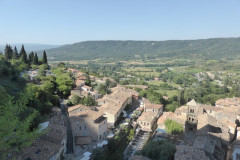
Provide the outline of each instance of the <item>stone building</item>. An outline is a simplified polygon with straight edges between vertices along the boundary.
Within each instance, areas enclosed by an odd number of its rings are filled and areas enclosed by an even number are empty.
[[[94,143],[97,143],[98,141],[102,141],[106,136],[108,133],[107,123],[107,119],[104,117],[102,112],[101,111],[97,111],[92,107],[85,106],[81,105],[76,105],[78,106],[71,107],[69,110],[69,117],[71,122],[73,134],[75,141],[75,145],[86,145]]]
[[[195,131],[197,130],[198,118],[198,107],[199,107],[195,101],[194,99],[192,100],[191,101],[187,103],[187,117],[185,126],[185,130],[186,132],[191,131]]]
[[[134,98],[136,98],[138,95],[139,94],[135,91],[131,89],[127,89],[123,87],[118,86],[114,88],[112,88],[112,93],[104,96],[103,98],[98,100],[98,104],[102,106],[98,107],[98,109],[104,113],[104,115],[107,119],[109,126],[111,126],[115,124],[115,123],[119,118],[124,109],[128,106],[131,106]]]

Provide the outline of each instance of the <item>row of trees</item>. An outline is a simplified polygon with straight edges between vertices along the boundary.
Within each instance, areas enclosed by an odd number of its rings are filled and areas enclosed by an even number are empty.
[[[47,64],[47,56],[45,50],[43,52],[43,57],[41,62],[39,61],[37,53],[32,52],[31,51],[27,57],[27,54],[25,50],[24,46],[23,44],[19,53],[18,52],[18,51],[15,45],[14,49],[13,50],[11,46],[7,44],[4,51],[4,54],[7,60],[16,59],[20,59],[25,63],[31,65],[31,64],[38,65],[39,63],[43,64]]]

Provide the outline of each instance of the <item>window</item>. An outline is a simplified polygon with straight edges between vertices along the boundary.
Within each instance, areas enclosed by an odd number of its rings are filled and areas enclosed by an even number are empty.
[[[79,126],[79,130],[81,130],[81,126]]]
[[[146,124],[149,125],[149,123]]]
[[[189,117],[188,120],[191,121],[191,117]]]
[[[194,109],[190,109],[190,113],[194,113]]]

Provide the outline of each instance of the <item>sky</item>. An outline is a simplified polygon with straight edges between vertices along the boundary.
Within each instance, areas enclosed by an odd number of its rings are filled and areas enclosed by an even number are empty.
[[[0,44],[13,43],[30,43],[53,44],[61,45],[74,43],[82,41],[93,40],[180,40],[213,38],[226,37],[240,37],[240,0],[0,0]]]

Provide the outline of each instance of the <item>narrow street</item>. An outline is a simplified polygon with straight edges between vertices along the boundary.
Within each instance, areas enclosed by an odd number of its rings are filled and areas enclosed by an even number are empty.
[[[65,117],[66,119],[64,123],[67,125],[67,143],[66,147],[67,149],[66,154],[72,154],[74,153],[73,144],[73,136],[72,132],[71,123],[68,116],[67,111],[65,109],[65,105],[67,104],[65,104],[63,99],[60,99],[60,105],[62,113]]]
[[[123,154],[124,154],[124,160],[128,160],[129,158],[129,157],[133,156],[136,152],[141,150],[146,142],[147,142],[149,136],[149,132],[140,130],[134,138],[129,144],[125,150]]]

